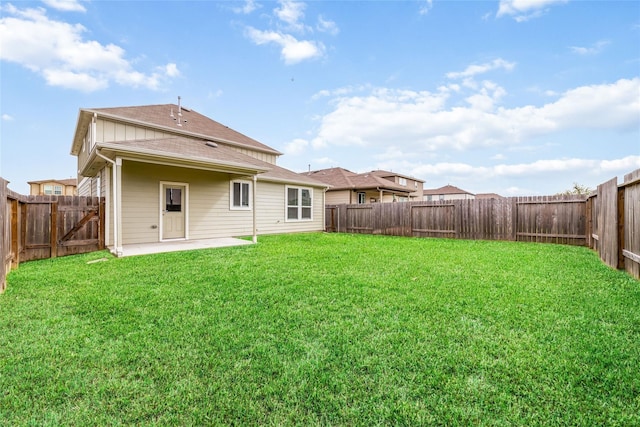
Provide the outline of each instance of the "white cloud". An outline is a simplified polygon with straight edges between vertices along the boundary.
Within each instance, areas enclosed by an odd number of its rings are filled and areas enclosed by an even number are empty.
[[[305,26],[301,21],[304,17],[304,10],[307,6],[303,3],[289,0],[279,0],[280,8],[274,9],[274,13],[279,19],[287,24],[290,30],[301,32],[305,30]]]
[[[83,36],[87,30],[84,26],[49,19],[43,9],[18,9],[11,5],[2,8],[6,14],[0,21],[0,59],[17,63],[32,71],[41,75],[49,85],[90,92],[107,88],[112,81],[128,86],[158,89],[165,78],[178,76],[179,72],[175,64],[167,64],[158,72],[147,74],[134,70],[130,62],[124,58],[126,52],[120,47],[113,44],[103,45],[97,41],[85,40]]]
[[[313,159],[314,162],[323,165],[329,165],[336,164],[336,161],[333,159],[329,157],[320,157],[322,158],[317,158]]]
[[[604,41],[599,41],[595,43],[589,47],[585,47],[571,46],[570,49],[574,53],[582,55],[594,55],[599,53],[611,42],[603,40]]]
[[[640,167],[640,156],[631,155],[620,159],[604,160],[574,158],[560,159],[544,159],[528,163],[510,164],[503,164],[492,166],[475,166],[470,164],[458,162],[442,162],[431,164],[405,164],[404,168],[407,172],[416,176],[438,177],[443,176],[462,176],[470,179],[505,178],[516,178],[526,176],[535,176],[546,177],[550,175],[571,172],[575,173],[587,170],[596,175],[623,173],[636,169]]]
[[[281,47],[281,56],[286,64],[294,64],[306,60],[317,58],[323,56],[325,49],[323,44],[319,42],[304,40],[298,40],[293,36],[274,31],[262,31],[248,26],[245,32],[247,37],[257,45],[261,45],[265,44],[274,43]]]
[[[177,77],[180,75],[180,71],[178,69],[176,64],[174,63],[170,63],[160,68],[168,77]]]
[[[485,73],[494,70],[499,69],[503,69],[507,71],[511,71],[515,67],[515,63],[504,60],[504,59],[499,58],[490,62],[482,64],[474,64],[467,67],[464,71],[458,72],[450,72],[446,74],[446,77],[450,79],[466,78]],[[472,84],[472,81],[467,81],[467,84]]]
[[[2,114],[1,119],[4,121],[14,121],[14,117],[10,115],[5,113],[6,114]]]
[[[240,14],[249,14],[261,7],[262,6],[258,4],[253,0],[246,0],[243,6],[239,7],[236,7],[232,8],[233,12]]]
[[[81,4],[79,0],[43,0],[43,3],[52,8],[63,11],[67,11],[84,12],[86,11],[85,7]]]
[[[498,12],[496,16],[499,17],[508,15],[513,17],[517,22],[522,22],[541,16],[548,11],[548,6],[555,4],[560,4],[565,3],[569,0],[500,0]]]
[[[326,49],[322,42],[317,40],[300,40],[300,34],[314,32],[312,28],[304,23],[306,4],[292,0],[278,0],[278,6],[272,11],[278,21],[273,24],[271,29],[263,30],[249,26],[245,27],[244,35],[257,45],[275,44],[281,47],[281,57],[286,64],[293,64],[308,60],[324,57]],[[338,34],[339,30],[335,22],[326,19],[322,16],[318,16],[316,27],[318,32],[334,35]],[[297,37],[291,34],[297,32]]]
[[[335,96],[328,101],[333,110],[318,119],[319,125],[315,136],[311,137],[311,146],[315,148],[334,146],[385,147],[401,141],[407,151],[429,152],[445,148],[460,150],[482,147],[497,146],[513,147],[539,136],[572,129],[600,129],[617,132],[636,131],[640,125],[640,78],[630,79],[621,79],[614,83],[579,87],[567,91],[552,102],[541,106],[527,105],[508,109],[497,104],[506,93],[504,89],[492,82],[483,82],[477,89],[466,96],[467,105],[449,105],[451,92],[445,88],[435,92],[385,89],[361,89],[370,93],[355,94],[346,90],[344,95],[333,94],[327,90],[313,96]]]
[[[303,139],[297,138],[285,145],[284,154],[295,155],[302,153],[308,147],[309,143],[308,141]]]
[[[617,173],[628,172],[640,168],[640,156],[635,156],[631,155],[621,159],[608,160],[604,160],[599,163],[599,167],[603,172],[612,173]]]
[[[328,33],[335,36],[339,33],[339,29],[336,23],[332,21],[328,20],[325,20],[322,15],[318,16],[318,21],[316,26],[317,30],[321,32]]]
[[[433,6],[433,0],[424,0],[421,4],[420,2],[419,10],[419,14],[422,15],[426,15],[430,11]]]

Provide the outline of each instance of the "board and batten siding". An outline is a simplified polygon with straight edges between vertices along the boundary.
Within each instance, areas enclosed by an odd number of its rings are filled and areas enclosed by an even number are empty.
[[[233,146],[234,149],[239,152],[265,162],[276,165],[277,160],[277,156],[274,154],[267,153],[256,151],[249,149],[237,147]]]
[[[161,139],[171,137],[172,134],[146,127],[132,125],[104,119],[98,119],[96,125],[96,142],[110,142],[123,141],[138,140]]]

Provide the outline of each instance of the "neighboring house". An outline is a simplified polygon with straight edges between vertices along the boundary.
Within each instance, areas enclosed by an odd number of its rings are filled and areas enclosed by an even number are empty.
[[[306,175],[331,186],[326,193],[326,204],[360,204],[386,202],[421,200],[424,181],[404,175],[388,171],[378,170],[359,174],[339,167],[307,172]]]
[[[30,195],[58,195],[73,196],[77,194],[77,179],[60,179],[62,180],[48,179],[50,180],[29,181],[28,183],[30,187]]]
[[[446,185],[446,186],[434,189],[427,189],[423,191],[423,200],[428,201],[455,200],[474,199],[475,195],[459,188],[451,185]]]
[[[117,255],[122,254],[122,245],[159,242],[174,239],[197,239],[242,236],[253,236],[254,242],[258,234],[320,231],[324,229],[324,192],[327,186],[311,178],[275,165],[280,152],[192,110],[173,104],[91,109],[80,109],[71,150],[78,161],[78,195],[100,195],[106,198],[105,244]]]

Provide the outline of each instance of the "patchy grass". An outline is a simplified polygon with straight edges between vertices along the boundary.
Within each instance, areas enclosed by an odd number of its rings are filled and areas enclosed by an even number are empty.
[[[603,265],[587,248],[536,244],[399,238],[335,233],[261,237],[259,245],[115,259],[104,252],[26,263],[9,275],[7,291],[0,296],[0,425],[214,425],[219,424],[284,425],[639,425],[640,417],[640,282]],[[107,256],[107,262],[87,263]]]

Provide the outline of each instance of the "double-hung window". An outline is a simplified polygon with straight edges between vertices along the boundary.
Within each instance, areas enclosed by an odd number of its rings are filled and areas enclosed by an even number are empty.
[[[312,220],[312,212],[313,208],[312,203],[313,196],[312,193],[312,189],[306,188],[286,187],[286,217],[287,221],[306,220]]]
[[[247,210],[251,209],[250,182],[244,181],[232,181],[231,186],[230,209],[235,210],[239,210],[243,209]]]

